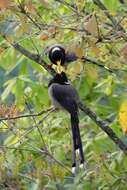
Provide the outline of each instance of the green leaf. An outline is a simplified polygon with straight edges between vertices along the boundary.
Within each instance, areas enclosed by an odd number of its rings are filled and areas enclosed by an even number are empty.
[[[12,91],[14,86],[16,82],[16,79],[15,78],[6,82],[7,86],[4,90],[2,94],[1,95],[2,102],[3,101],[4,101]]]

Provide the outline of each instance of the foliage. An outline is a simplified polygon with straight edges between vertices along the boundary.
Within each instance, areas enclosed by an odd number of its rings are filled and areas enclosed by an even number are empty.
[[[90,0],[24,0],[0,0],[0,95],[0,117],[13,117],[28,113],[29,114],[38,112],[49,109],[50,103],[47,92],[47,88],[50,77],[49,73],[36,63],[23,56],[10,45],[13,42],[18,42],[32,53],[41,54],[42,58],[48,63],[50,63],[45,53],[48,46],[57,43],[64,44],[68,52],[74,52],[79,59],[67,66],[67,73],[69,78],[77,89],[83,102],[93,110],[99,116],[103,119],[108,121],[111,127],[117,135],[127,144],[126,131],[127,133],[127,113],[126,109],[127,105],[126,97],[127,69],[126,61],[127,57],[127,39],[126,34],[127,26],[127,22],[126,12],[127,4],[122,4],[119,0],[102,1],[111,17],[109,18],[103,9]],[[127,169],[127,158],[103,131],[96,126],[95,123],[81,112],[79,113],[80,117],[80,128],[85,155],[88,165],[87,171],[78,171],[75,178],[71,173],[71,137],[69,116],[62,111],[54,112],[46,111],[43,115],[28,117],[0,122],[0,189],[11,190],[21,189],[22,190],[56,190],[81,190],[91,190],[95,189],[102,190],[126,190],[127,182]],[[91,58],[101,64],[101,67],[86,61],[81,60],[82,56]],[[108,68],[112,71],[111,73]]]

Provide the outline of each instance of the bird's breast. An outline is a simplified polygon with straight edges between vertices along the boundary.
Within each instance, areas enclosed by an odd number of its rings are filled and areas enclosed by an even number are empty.
[[[53,94],[53,86],[51,84],[48,89],[48,93],[49,97],[50,98],[53,105],[57,108],[62,108],[62,106],[60,104],[55,98]]]

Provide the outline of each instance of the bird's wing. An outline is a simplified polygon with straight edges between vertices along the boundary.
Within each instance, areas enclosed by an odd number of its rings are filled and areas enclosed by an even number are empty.
[[[79,58],[74,54],[76,53],[66,53],[65,61],[68,63],[71,62],[75,61]]]
[[[77,113],[78,108],[77,106],[77,102],[79,99],[77,92],[73,86],[69,84],[70,85],[68,85],[52,84],[52,95],[55,100],[65,109],[70,113],[73,114],[75,110]]]

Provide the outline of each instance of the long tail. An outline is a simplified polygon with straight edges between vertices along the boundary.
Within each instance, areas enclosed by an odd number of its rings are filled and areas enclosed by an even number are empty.
[[[79,124],[78,113],[76,112],[73,114],[71,114],[71,125],[72,129],[73,143],[73,160],[72,169],[74,172],[76,165],[76,152],[79,152],[80,158],[80,166],[82,167],[84,163],[85,159],[84,161],[84,157],[82,144],[79,128]]]

